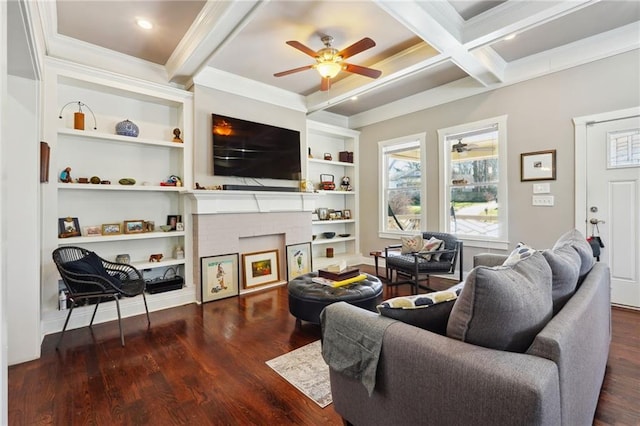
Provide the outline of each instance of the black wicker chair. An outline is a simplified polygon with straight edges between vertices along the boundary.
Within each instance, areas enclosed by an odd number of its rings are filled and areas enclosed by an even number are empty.
[[[142,294],[149,326],[150,318],[146,298],[144,294],[145,284],[142,273],[130,265],[111,262],[101,258],[94,252],[80,247],[66,246],[55,249],[52,254],[53,259],[65,285],[68,299],[70,305],[63,329],[57,344],[56,349],[62,340],[72,312],[75,307],[91,299],[96,299],[95,308],[89,326],[92,326],[100,302],[114,299],[116,304],[122,346],[125,346],[121,320],[119,301],[120,297],[133,297]]]
[[[455,274],[457,265],[459,265],[459,280],[463,281],[463,243],[451,234],[435,232],[422,232],[423,240],[427,240],[434,237],[444,242],[444,249],[436,252],[417,252],[405,254],[401,254],[401,245],[392,245],[385,248],[386,277],[388,285],[395,286],[406,284],[412,284],[412,293],[417,294],[421,288],[432,291],[429,287],[429,275],[439,273]],[[433,253],[440,254],[438,261],[434,260]],[[426,286],[420,285],[420,280],[426,280]]]

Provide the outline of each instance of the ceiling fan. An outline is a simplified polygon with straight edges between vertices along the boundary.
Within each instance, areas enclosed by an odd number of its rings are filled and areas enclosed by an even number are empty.
[[[494,147],[493,145],[484,147],[474,144],[463,143],[461,138],[457,140],[459,141],[451,146],[451,152],[455,152],[460,153],[476,150],[493,151]]]
[[[274,74],[275,78],[310,69],[316,69],[320,74],[322,79],[321,84],[321,91],[325,91],[329,90],[331,84],[331,80],[342,70],[372,78],[378,78],[382,73],[381,71],[362,66],[347,63],[342,61],[375,46],[375,42],[370,38],[366,37],[344,49],[340,51],[332,47],[333,37],[326,35],[320,39],[326,46],[318,51],[315,51],[308,47],[297,41],[288,41],[285,43],[314,58],[317,63],[280,72]]]

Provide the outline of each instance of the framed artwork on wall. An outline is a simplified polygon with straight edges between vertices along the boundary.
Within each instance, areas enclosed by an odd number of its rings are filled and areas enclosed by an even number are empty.
[[[280,280],[279,271],[279,254],[277,249],[258,252],[242,254],[243,275],[244,281],[244,288],[251,288],[276,282]]]
[[[239,291],[238,278],[238,253],[224,255],[201,257],[201,290],[203,303],[237,295]]]
[[[311,242],[297,244],[286,246],[287,272],[287,280],[290,281],[296,277],[312,272]]]
[[[556,180],[556,150],[548,150],[546,151],[541,151],[525,153],[521,153],[521,181]]]

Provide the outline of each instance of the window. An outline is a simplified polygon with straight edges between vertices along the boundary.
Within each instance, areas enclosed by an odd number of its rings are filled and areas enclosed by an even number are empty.
[[[640,129],[612,132],[607,134],[608,140],[608,168],[636,167],[640,165]]]
[[[456,235],[468,245],[491,248],[508,248],[507,236],[506,143],[506,116],[495,118],[439,130],[439,143],[442,168],[441,203],[441,228],[445,231]]]
[[[426,214],[424,202],[426,199],[423,164],[425,164],[423,156],[425,135],[421,134],[385,141],[379,142],[380,185],[382,189],[380,211],[380,232],[389,234],[414,233],[424,228]]]

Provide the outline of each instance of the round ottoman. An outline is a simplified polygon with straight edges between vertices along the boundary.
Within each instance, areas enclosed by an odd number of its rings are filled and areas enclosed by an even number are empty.
[[[317,271],[294,278],[288,285],[289,310],[298,323],[302,320],[316,324],[320,323],[320,312],[329,304],[341,301],[369,310],[374,311],[382,296],[383,288],[381,281],[377,278],[368,274],[366,279],[352,284],[336,288],[313,282],[312,278],[317,276]]]

